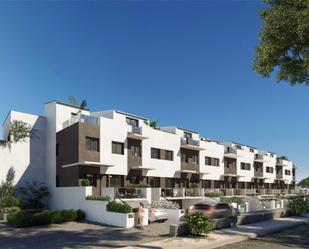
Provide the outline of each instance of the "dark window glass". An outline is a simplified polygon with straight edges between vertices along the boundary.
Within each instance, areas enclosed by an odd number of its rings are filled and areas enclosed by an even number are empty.
[[[85,146],[86,150],[96,151],[99,152],[99,140],[98,138],[86,137],[85,142]]]
[[[139,145],[131,145],[130,148],[133,155],[136,156],[141,157],[141,146]]]
[[[138,127],[138,120],[137,119],[133,119],[133,118],[126,117],[126,123],[129,125],[136,127]]]
[[[274,170],[273,167],[268,167],[267,165],[266,170],[266,172],[269,173],[273,173]]]
[[[243,148],[239,145],[236,145],[236,149],[241,149]]]
[[[254,150],[255,149],[250,149],[250,153],[251,151],[253,154]]]
[[[199,163],[199,160],[198,157],[199,159],[198,155],[192,155],[192,163],[197,164]]]
[[[241,162],[241,169],[244,170],[251,170],[251,165],[249,163],[245,163]]]
[[[151,158],[158,159],[160,159],[160,149],[155,148],[151,148]]]
[[[175,186],[175,180],[172,178],[165,178],[165,182],[166,188],[174,188]]]
[[[205,165],[214,166],[219,166],[219,160],[218,158],[206,157],[205,158]]]
[[[184,162],[188,162],[188,158],[186,153],[181,153],[181,161]]]
[[[56,146],[56,156],[59,156],[59,143],[57,143]]]
[[[285,175],[290,175],[291,173],[291,171],[289,170],[285,170]]]
[[[166,150],[165,153],[165,160],[168,160],[173,161],[173,151]]]
[[[192,134],[187,132],[184,132],[184,137],[187,138],[192,138]]]
[[[89,180],[91,184],[91,186],[92,186],[96,187],[97,185],[97,175],[95,174],[86,174],[85,173],[84,178]]]
[[[124,153],[124,143],[116,142],[112,141],[112,153],[115,154],[119,154],[123,155]]]

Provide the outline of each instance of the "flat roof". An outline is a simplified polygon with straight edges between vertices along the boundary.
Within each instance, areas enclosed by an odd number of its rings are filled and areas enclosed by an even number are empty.
[[[62,102],[60,101],[55,100],[47,102],[46,101],[45,105],[50,103],[55,102],[58,104],[74,108],[87,111],[90,111],[90,109],[86,108],[82,109],[77,106],[76,106]]]
[[[115,112],[123,115],[129,116],[134,118],[141,119],[146,121],[150,120],[144,117],[139,116],[134,114],[132,114],[118,110],[114,110]]]

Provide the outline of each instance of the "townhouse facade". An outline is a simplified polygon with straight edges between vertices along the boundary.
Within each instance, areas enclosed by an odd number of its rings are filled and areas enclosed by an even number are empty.
[[[92,186],[94,195],[101,195],[106,194],[105,189],[115,188],[115,196],[120,198],[128,195],[125,189],[134,186],[148,186],[152,189],[159,189],[160,196],[166,198],[194,197],[203,195],[206,191],[220,191],[228,195],[239,195],[258,194],[263,195],[279,193],[282,188],[293,190],[295,186],[296,168],[293,163],[285,157],[279,157],[273,152],[261,151],[256,148],[234,142],[217,142],[203,137],[197,132],[177,127],[151,127],[148,119],[135,115],[116,110],[110,110],[98,112],[93,112],[55,101],[45,104],[45,115],[41,116],[12,112],[8,116],[3,125],[4,139],[8,134],[10,123],[15,119],[29,123],[39,131],[40,140],[36,141],[30,138],[23,146],[22,152],[9,151],[4,148],[0,149],[0,162],[16,168],[18,172],[26,172],[38,181],[45,182],[51,191],[51,207],[53,203],[53,199],[57,192],[57,188],[80,186],[82,179],[88,179]],[[23,181],[22,173],[18,173],[17,181]],[[5,167],[1,171],[1,177],[4,178]]]

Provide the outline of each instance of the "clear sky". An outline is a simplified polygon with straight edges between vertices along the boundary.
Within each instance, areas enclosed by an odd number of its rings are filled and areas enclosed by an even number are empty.
[[[44,3],[0,2],[0,119],[3,120],[10,109],[34,113],[43,114],[43,104],[51,100],[67,101],[68,96],[73,95],[80,99],[87,99],[89,107],[94,111],[115,108],[147,117],[152,120],[159,119],[161,125],[176,125],[198,131],[204,136],[217,140],[231,140],[276,152],[281,155],[288,155],[299,168],[298,179],[309,175],[309,87],[302,86],[292,87],[286,84],[277,84],[274,78],[264,79],[252,71],[252,61],[261,23],[258,13],[263,6],[260,1],[128,1],[58,2]]]

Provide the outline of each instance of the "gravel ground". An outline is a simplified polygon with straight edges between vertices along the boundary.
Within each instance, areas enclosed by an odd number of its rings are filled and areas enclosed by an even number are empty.
[[[69,222],[70,223],[59,224],[55,224],[45,227],[21,228],[14,228],[0,222],[0,249],[51,249],[88,248],[86,249],[103,248],[118,248],[131,245],[135,245],[152,241],[163,239],[167,237],[169,233],[169,227],[168,223],[155,223],[145,227],[144,232],[134,228],[130,229],[124,229],[87,223],[83,223]]]
[[[283,231],[284,232],[277,233],[263,237],[259,237],[254,239],[250,239],[239,243],[231,244],[218,249],[284,249],[291,248],[295,249],[304,248],[309,248],[309,225],[302,225],[302,226]]]

